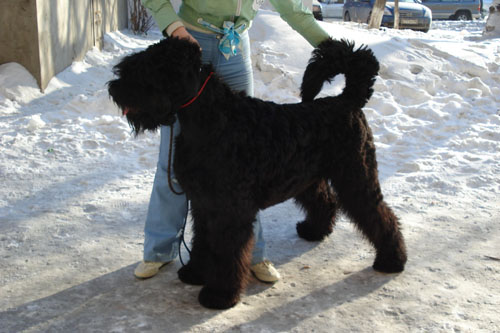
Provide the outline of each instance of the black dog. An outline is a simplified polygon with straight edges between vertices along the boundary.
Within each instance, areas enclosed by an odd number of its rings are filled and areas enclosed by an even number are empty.
[[[296,224],[299,237],[312,241],[321,240],[332,232],[337,209],[342,208],[377,250],[373,268],[383,272],[401,272],[407,260],[405,246],[397,217],[383,200],[379,182],[373,136],[361,109],[370,97],[379,66],[372,52],[366,48],[354,49],[354,45],[345,41],[326,40],[316,48],[305,72],[301,89],[303,103],[281,105],[236,93],[218,79],[210,65],[201,65],[199,47],[185,40],[166,39],[138,53],[128,56],[114,68],[117,79],[109,82],[109,92],[116,104],[120,107],[137,134],[146,130],[155,130],[161,125],[171,125],[177,118],[182,130],[175,140],[174,168],[176,177],[191,202],[194,232],[190,262],[177,272],[182,282],[204,286],[199,295],[200,304],[210,308],[228,309],[237,303],[248,277],[253,239],[252,226],[259,211],[293,197],[306,213],[305,221]],[[314,99],[325,81],[329,81],[339,73],[345,74],[346,86],[339,96]]]

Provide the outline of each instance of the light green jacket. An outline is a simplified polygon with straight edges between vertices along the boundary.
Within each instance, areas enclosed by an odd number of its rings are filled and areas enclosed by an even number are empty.
[[[183,0],[177,15],[171,4],[170,0],[142,0],[143,5],[148,8],[161,31],[163,31],[172,24],[179,25],[181,21],[201,30],[207,30],[197,22],[199,18],[218,27],[222,27],[224,21],[233,21],[236,28],[244,24],[248,29],[255,16],[260,5],[265,0]],[[322,29],[314,18],[310,10],[304,7],[301,0],[270,0],[270,2],[280,14],[281,18],[285,20],[290,26],[300,34],[314,47],[324,40],[329,37],[328,33]]]

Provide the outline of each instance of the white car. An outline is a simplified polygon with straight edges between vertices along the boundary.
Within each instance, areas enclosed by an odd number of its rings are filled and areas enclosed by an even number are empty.
[[[343,19],[343,10],[344,0],[313,0],[313,13],[316,19],[321,20],[324,18],[332,18]]]

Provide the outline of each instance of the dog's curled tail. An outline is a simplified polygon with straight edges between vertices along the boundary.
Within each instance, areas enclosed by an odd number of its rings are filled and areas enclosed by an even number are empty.
[[[363,107],[371,96],[373,92],[373,87],[379,68],[379,63],[371,50],[363,46],[354,51],[354,43],[343,40],[336,40],[329,38],[321,43],[314,51],[304,74],[301,89],[302,101],[312,101],[320,91],[325,81],[330,82],[337,75],[341,73],[345,75],[345,86],[342,93],[339,97],[344,98],[351,103],[356,103],[359,108]]]

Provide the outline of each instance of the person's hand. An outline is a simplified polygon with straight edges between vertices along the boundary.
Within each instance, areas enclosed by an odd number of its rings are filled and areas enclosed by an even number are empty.
[[[201,51],[201,47],[197,40],[186,30],[184,26],[181,26],[173,31],[171,35],[173,37],[184,39],[186,39],[191,42],[199,46]]]

